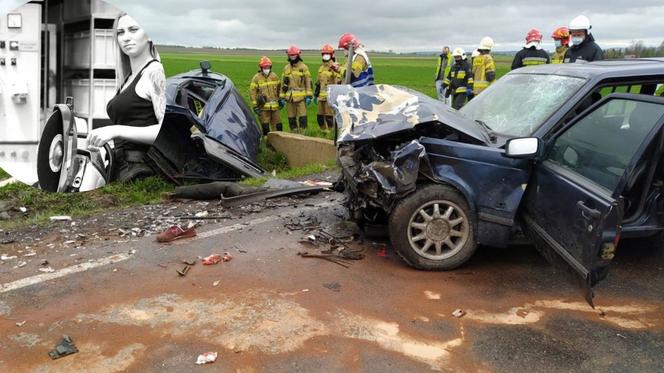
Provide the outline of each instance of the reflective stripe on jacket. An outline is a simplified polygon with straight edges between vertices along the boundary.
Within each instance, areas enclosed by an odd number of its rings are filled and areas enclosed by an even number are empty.
[[[438,57],[437,70],[436,68],[435,80],[443,80],[447,76],[452,65],[454,60],[450,52],[446,55],[442,54]]]
[[[554,64],[559,64],[564,62],[564,58],[567,50],[568,49],[566,46],[562,46],[555,49],[557,50],[554,53],[551,57],[551,63]]]
[[[512,70],[526,66],[531,66],[550,63],[550,58],[547,52],[541,49],[537,49],[536,47],[525,48],[525,47],[515,55],[512,65]]]
[[[354,52],[352,65],[351,84],[354,87],[360,87],[374,84],[374,74],[372,66],[370,61],[365,51],[359,48]]]
[[[266,77],[261,71],[253,76],[249,89],[252,107],[259,107],[258,96],[262,95],[265,101],[261,108],[268,110],[279,110],[278,100],[280,95],[280,81],[278,76],[272,72]]]
[[[303,101],[305,97],[313,97],[313,90],[311,76],[308,67],[301,61],[299,61],[295,64],[287,64],[284,68],[281,81],[281,88],[280,98],[284,99],[288,101],[297,102]]]

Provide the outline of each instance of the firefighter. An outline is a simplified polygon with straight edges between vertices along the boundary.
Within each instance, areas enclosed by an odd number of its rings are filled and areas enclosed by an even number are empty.
[[[437,96],[439,100],[444,100],[445,93],[443,86],[443,81],[447,75],[453,63],[453,58],[451,54],[449,46],[445,46],[442,50],[442,52],[439,56],[436,71],[435,77],[435,81]]]
[[[350,84],[354,87],[360,87],[370,85],[374,85],[374,73],[372,65],[364,48],[359,39],[354,35],[350,33],[345,33],[340,37],[338,46],[340,49],[344,49],[344,55],[348,58],[352,58],[350,82],[344,82]],[[344,79],[346,72],[346,66],[339,66],[338,64],[333,66],[340,74]],[[354,47],[353,56],[349,57],[349,48],[351,45]]]
[[[259,62],[259,70],[254,76],[250,84],[250,94],[253,110],[259,117],[264,137],[270,131],[282,131],[282,124],[280,118],[280,109],[281,107],[279,103],[280,83],[279,77],[272,71],[272,61],[266,56],[262,56]]]
[[[550,63],[550,58],[547,52],[541,49],[542,34],[538,29],[534,28],[527,33],[526,39],[526,43],[521,51],[518,52],[514,58],[511,68],[512,70],[526,66],[532,66]]]
[[[446,97],[452,96],[452,107],[455,109],[459,109],[466,103],[466,98],[472,96],[473,82],[472,69],[465,56],[465,51],[461,48],[455,48],[452,54],[455,62],[451,67],[450,71],[443,83],[446,89]]]
[[[572,20],[569,25],[570,36],[572,45],[566,52],[564,60],[565,63],[572,63],[578,60],[589,61],[587,62],[603,59],[603,51],[595,42],[594,38],[590,31],[592,27],[590,21],[587,17],[580,15]]]
[[[566,27],[557,27],[553,32],[551,37],[553,38],[555,45],[556,50],[555,51],[551,58],[551,63],[555,64],[559,64],[564,62],[564,58],[568,48],[569,47],[570,35],[569,29]]]
[[[496,75],[496,69],[494,61],[490,53],[494,45],[493,39],[487,36],[481,39],[477,52],[480,54],[473,58],[472,69],[472,76],[474,80],[473,89],[473,96],[477,95],[487,88],[495,79]]]
[[[295,46],[291,46],[287,49],[288,63],[284,68],[281,81],[280,104],[286,106],[289,125],[291,130],[305,131],[307,125],[307,112],[306,108],[312,101],[313,96],[311,75],[307,66],[302,60],[301,55],[301,50]]]
[[[327,101],[327,86],[333,84],[340,84],[342,80],[341,76],[339,73],[332,69],[332,65],[336,62],[334,54],[335,51],[333,46],[329,44],[325,44],[321,49],[322,63],[318,70],[317,79],[314,91],[314,100],[318,107],[317,116],[317,121],[320,128],[324,130],[333,128],[333,113]]]

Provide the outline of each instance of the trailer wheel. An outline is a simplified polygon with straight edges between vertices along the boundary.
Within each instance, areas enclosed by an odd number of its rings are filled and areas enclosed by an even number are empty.
[[[469,259],[475,251],[477,246],[474,235],[473,225],[471,219],[471,212],[463,196],[451,187],[435,184],[425,186],[403,199],[390,214],[389,225],[390,239],[397,254],[410,265],[418,269],[431,270],[449,270],[459,267]]]
[[[63,136],[62,115],[59,111],[55,111],[47,121],[38,146],[37,165],[37,171],[40,188],[50,192],[57,192],[64,159],[64,147]]]

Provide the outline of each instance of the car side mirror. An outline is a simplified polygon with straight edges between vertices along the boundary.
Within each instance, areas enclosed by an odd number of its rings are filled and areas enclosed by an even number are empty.
[[[539,138],[533,137],[527,138],[515,138],[508,140],[505,146],[505,156],[512,158],[533,158],[538,155],[541,147],[541,142]]]

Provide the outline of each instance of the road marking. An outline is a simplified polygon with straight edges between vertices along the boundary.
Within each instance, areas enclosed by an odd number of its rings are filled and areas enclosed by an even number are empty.
[[[335,201],[333,202],[326,202],[310,207],[305,207],[286,214],[272,215],[252,220],[247,222],[234,224],[229,226],[222,227],[208,231],[201,232],[191,239],[185,240],[174,241],[173,244],[178,245],[186,244],[194,240],[207,238],[235,231],[278,220],[283,218],[296,216],[305,211],[311,211],[329,207],[340,204]]]
[[[64,268],[52,273],[47,273],[21,279],[0,285],[0,294],[12,291],[51,280],[103,266],[120,262],[130,259],[134,255],[130,254],[116,254],[111,256]],[[278,215],[272,215],[228,226],[222,227],[201,233],[191,239],[173,242],[179,246],[193,241],[191,240],[207,238],[274,221],[287,217],[291,217],[299,214],[304,211],[312,211],[336,205],[339,204],[335,201],[321,203],[315,206],[298,209],[290,213]]]
[[[81,272],[99,267],[124,261],[131,258],[133,254],[116,254],[114,255],[64,268],[51,273],[47,273],[25,278],[0,285],[0,293],[4,293],[40,283],[72,274]]]

